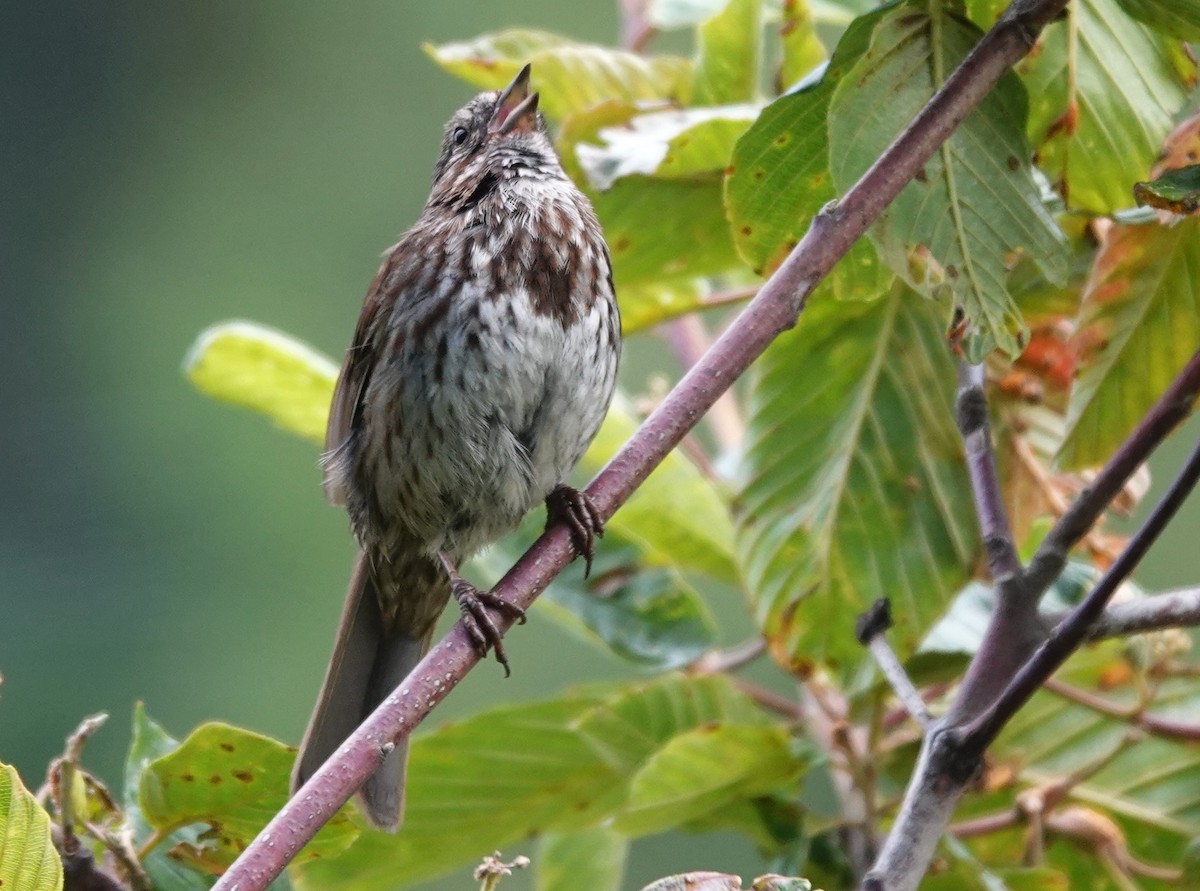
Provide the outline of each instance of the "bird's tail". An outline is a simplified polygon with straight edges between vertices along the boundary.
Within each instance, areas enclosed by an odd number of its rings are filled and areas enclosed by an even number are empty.
[[[418,638],[399,630],[387,631],[373,578],[366,556],[360,551],[356,560],[330,660],[319,696],[299,749],[290,780],[293,795],[400,682],[413,669],[429,649],[433,628]],[[408,743],[407,738],[401,740],[359,791],[358,800],[366,816],[377,827],[391,831],[398,829],[402,820]]]

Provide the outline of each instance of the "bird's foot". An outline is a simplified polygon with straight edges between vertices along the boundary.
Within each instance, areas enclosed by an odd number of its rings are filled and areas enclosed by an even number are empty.
[[[502,638],[502,634],[491,614],[492,610],[514,616],[521,625],[526,621],[525,612],[522,608],[505,600],[492,592],[480,589],[461,577],[450,559],[443,553],[441,560],[449,578],[451,590],[462,612],[464,626],[474,648],[481,658],[485,657],[489,647],[493,648],[497,661],[504,667],[506,678],[511,672]]]
[[[576,554],[585,558],[585,578],[589,575],[595,552],[595,540],[603,536],[604,522],[596,506],[587,494],[568,486],[560,485],[545,498],[547,510],[547,528],[560,521],[567,525]]]

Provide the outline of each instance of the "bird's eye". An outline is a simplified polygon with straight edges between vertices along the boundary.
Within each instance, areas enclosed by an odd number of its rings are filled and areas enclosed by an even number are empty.
[[[465,128],[459,127],[454,130],[452,137],[453,141],[456,146],[460,146],[464,144],[468,136],[468,132]]]

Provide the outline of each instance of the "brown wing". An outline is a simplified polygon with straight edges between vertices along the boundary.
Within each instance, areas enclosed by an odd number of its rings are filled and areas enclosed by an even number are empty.
[[[344,504],[346,500],[345,473],[339,457],[360,417],[362,399],[368,385],[374,361],[372,343],[375,330],[382,320],[378,317],[387,303],[383,286],[393,265],[396,252],[395,247],[388,252],[369,289],[362,308],[352,343],[346,354],[335,387],[328,418],[323,460],[324,474],[323,484],[328,501],[335,504]]]

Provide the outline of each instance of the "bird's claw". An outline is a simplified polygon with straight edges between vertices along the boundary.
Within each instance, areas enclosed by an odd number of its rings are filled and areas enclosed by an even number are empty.
[[[595,540],[603,536],[604,522],[599,511],[588,494],[568,486],[562,485],[552,491],[546,498],[547,516],[547,528],[561,520],[568,528],[575,553],[585,559],[585,578],[589,576],[595,552]]]
[[[497,661],[504,667],[506,677],[512,674],[502,641],[502,633],[491,616],[489,609],[514,615],[520,625],[526,621],[525,611],[520,607],[505,600],[492,592],[482,590],[458,577],[451,584],[451,590],[462,611],[464,625],[473,647],[481,658],[485,657],[489,646],[494,650]]]

